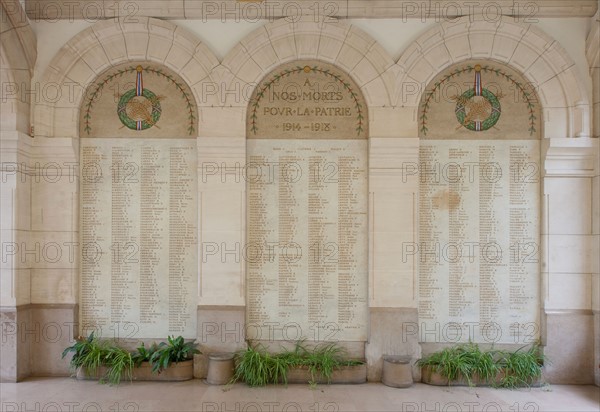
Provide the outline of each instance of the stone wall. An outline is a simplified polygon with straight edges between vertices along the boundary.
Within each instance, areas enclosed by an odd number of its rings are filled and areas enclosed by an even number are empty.
[[[593,383],[593,370],[580,371],[594,356],[593,313],[598,300],[589,292],[597,282],[598,225],[591,205],[598,194],[597,132],[591,132],[592,113],[597,113],[597,95],[592,103],[572,60],[560,44],[533,25],[504,18],[494,24],[466,17],[438,24],[422,33],[409,45],[396,62],[369,34],[342,21],[276,20],[256,29],[220,60],[194,34],[168,21],[139,16],[134,23],[124,18],[101,21],[72,38],[51,61],[39,87],[58,90],[56,98],[37,101],[32,105],[35,138],[29,138],[27,105],[14,101],[6,113],[18,113],[10,128],[2,133],[2,161],[29,165],[40,164],[47,175],[21,183],[19,172],[3,169],[8,179],[2,186],[2,239],[35,251],[2,264],[2,301],[4,326],[23,325],[28,331],[35,327],[30,322],[70,322],[77,318],[75,306],[79,301],[79,263],[77,255],[70,256],[68,246],[79,239],[78,182],[70,177],[79,159],[80,112],[86,88],[106,70],[129,62],[146,61],[162,65],[179,74],[191,89],[198,107],[198,196],[205,208],[200,212],[198,242],[244,241],[245,235],[245,182],[224,173],[222,180],[205,179],[214,172],[206,166],[216,164],[226,170],[246,161],[246,109],[255,85],[278,66],[296,60],[314,59],[331,64],[348,73],[361,90],[369,111],[369,237],[368,298],[370,326],[365,352],[370,367],[369,378],[378,381],[382,354],[421,355],[421,347],[412,329],[402,332],[402,326],[418,323],[418,299],[412,286],[418,279],[418,265],[403,261],[396,245],[418,239],[417,218],[418,178],[405,174],[404,164],[419,162],[418,108],[427,83],[453,64],[473,59],[492,59],[510,66],[535,85],[543,110],[542,160],[543,170],[541,293],[542,342],[557,366],[548,369],[551,382]],[[222,335],[200,326],[219,326],[220,330],[236,331],[245,309],[245,267],[239,262],[211,263],[200,260],[198,298],[198,341],[210,350],[238,348],[242,343],[228,334]],[[11,338],[3,348],[2,379],[16,380],[31,374],[67,374],[66,366],[52,357],[31,355],[31,335],[22,340]],[[52,243],[62,245],[62,259],[35,259],[35,252]],[[64,339],[54,340],[46,337],[43,346],[56,355],[65,345]],[[14,65],[6,55],[3,31],[3,62]],[[62,279],[63,289],[54,288]],[[53,177],[60,169],[61,179]]]

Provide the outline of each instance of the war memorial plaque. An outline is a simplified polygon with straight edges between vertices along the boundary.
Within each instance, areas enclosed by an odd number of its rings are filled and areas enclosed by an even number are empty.
[[[111,337],[119,330],[120,337],[152,338],[164,337],[170,334],[194,337],[196,328],[197,253],[196,230],[196,156],[195,139],[156,139],[144,140],[99,138],[81,140],[82,163],[84,167],[81,184],[82,255],[81,322],[83,328],[101,330],[102,336]]]
[[[197,159],[194,129],[195,109],[185,103],[191,94],[175,76],[148,65],[133,66],[129,64],[108,71],[89,92],[81,117],[80,157],[81,161],[80,194],[81,247],[80,322],[82,333],[96,332],[96,336],[130,338],[164,338],[168,335],[182,335],[187,338],[196,338],[197,286]],[[121,94],[114,96],[106,90],[119,90]]]
[[[248,338],[260,340],[294,340],[303,338],[314,340],[364,341],[367,337],[367,171],[366,106],[354,83],[338,69],[320,62],[297,62],[272,72],[257,87],[248,109],[247,140],[247,323]]]
[[[540,337],[540,183],[541,177],[540,148],[541,112],[535,89],[518,73],[504,65],[483,60],[456,64],[434,78],[422,98],[420,109],[419,212],[419,314],[422,342],[532,343]]]
[[[420,335],[435,341],[460,339],[463,343],[470,339],[479,342],[523,343],[535,340],[539,333],[539,286],[540,246],[539,183],[540,177],[539,140],[507,141],[481,140],[472,141],[423,140],[420,149],[420,241],[419,316],[425,332]]]

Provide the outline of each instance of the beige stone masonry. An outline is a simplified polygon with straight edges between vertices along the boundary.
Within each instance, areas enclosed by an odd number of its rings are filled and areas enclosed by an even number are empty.
[[[34,116],[37,136],[77,137],[77,114],[85,86],[107,67],[133,60],[147,60],[163,64],[180,73],[192,89],[201,112],[203,107],[237,107],[245,109],[256,84],[268,73],[283,63],[308,57],[333,64],[348,72],[364,94],[368,107],[417,107],[426,86],[436,74],[457,62],[477,58],[497,60],[517,68],[535,85],[544,108],[546,137],[590,137],[590,102],[574,63],[561,45],[537,28],[508,18],[492,23],[467,17],[441,23],[425,32],[408,47],[396,63],[374,39],[357,27],[336,20],[318,21],[305,17],[294,21],[279,19],[257,29],[230,51],[220,62],[209,49],[189,32],[168,22],[151,18],[139,18],[133,23],[126,19],[102,21],[77,35],[61,49],[45,73],[42,84],[56,84],[62,92],[62,98],[38,104]],[[410,126],[403,122],[403,134],[417,135],[417,120],[415,116]],[[218,134],[231,136],[238,127],[228,122]],[[80,85],[66,98],[68,84]],[[206,135],[201,122],[198,135]],[[207,124],[214,124],[216,120],[210,119]]]
[[[199,145],[199,162],[229,162],[225,151],[211,152],[216,142],[224,137],[231,138],[239,161],[243,162],[246,111],[249,99],[257,83],[279,65],[308,56],[346,69],[362,91],[369,109],[372,165],[370,172],[372,188],[371,205],[377,209],[388,203],[402,205],[411,201],[418,189],[415,182],[403,182],[401,166],[377,169],[401,154],[410,154],[409,161],[417,162],[418,104],[426,86],[437,73],[455,63],[477,57],[491,58],[522,69],[526,78],[538,85],[545,121],[544,136],[562,141],[569,137],[589,136],[589,102],[573,62],[559,44],[537,28],[506,19],[494,25],[466,18],[441,24],[425,32],[405,50],[397,63],[365,32],[344,22],[316,22],[306,19],[291,23],[282,18],[257,29],[238,44],[221,62],[193,35],[167,21],[144,18],[135,23],[114,20],[98,23],[75,37],[57,55],[44,76],[45,82],[65,85],[74,82],[83,88],[108,66],[142,58],[165,65],[180,72],[193,91],[199,107],[199,142],[206,139],[206,144]],[[390,244],[389,237],[413,240],[414,232],[397,227],[391,236],[387,226],[378,228],[382,214],[372,214],[371,257],[374,263],[370,270],[372,305],[415,307],[413,292],[403,293],[399,283],[387,289],[376,286],[384,279],[403,279],[410,282],[415,272],[410,263],[400,266],[381,245]],[[202,202],[211,216],[227,216],[239,225],[221,233],[205,228],[206,239],[237,241],[244,238],[244,216],[237,210],[243,206],[244,187],[237,184],[229,187],[201,185]],[[52,137],[78,137],[78,115],[82,94],[76,92],[71,98],[40,104],[35,108],[36,135]],[[594,162],[586,139],[581,139],[582,148],[564,143],[549,145],[545,165],[547,173],[557,176],[586,174]],[[243,304],[243,266],[213,267],[202,267],[203,273],[218,270],[233,289],[242,291],[234,297],[221,295],[223,284],[214,284],[215,277],[203,277],[200,301],[206,304],[231,299],[231,304]],[[235,207],[230,210],[218,210],[219,200],[224,200]],[[392,139],[394,157],[389,157],[390,149],[381,138]],[[49,301],[39,290],[33,295],[42,302]],[[396,186],[399,181],[402,191],[391,192],[384,187]],[[488,53],[484,51],[484,44],[493,44]],[[587,284],[583,277],[576,288]]]
[[[207,10],[208,2],[189,0],[139,2],[101,2],[103,17],[122,16],[100,21],[73,37],[53,58],[38,87],[43,96],[32,106],[36,138],[29,138],[29,103],[15,100],[2,105],[2,160],[44,164],[55,161],[60,165],[78,162],[79,113],[86,87],[108,68],[132,61],[148,61],[166,66],[179,73],[191,88],[199,109],[198,145],[199,241],[232,244],[246,239],[245,182],[227,174],[225,183],[206,167],[217,165],[231,170],[246,161],[245,121],[248,101],[257,83],[278,66],[295,60],[314,59],[337,66],[348,73],[361,90],[369,111],[369,303],[372,308],[394,308],[390,316],[373,317],[369,364],[378,363],[388,338],[376,334],[394,325],[393,319],[416,321],[418,266],[415,261],[402,261],[398,244],[417,240],[415,227],[418,189],[418,179],[406,173],[405,166],[418,162],[418,105],[428,83],[447,67],[472,59],[489,59],[512,66],[535,85],[543,107],[544,196],[542,200],[542,310],[547,314],[562,311],[600,311],[600,297],[590,292],[599,286],[598,261],[593,258],[598,249],[599,213],[598,140],[586,137],[598,136],[600,92],[589,95],[572,59],[558,42],[529,22],[525,16],[485,21],[476,16],[444,20],[420,34],[404,51],[397,61],[366,32],[344,21],[306,13],[300,19],[273,18],[294,11],[278,7],[268,23],[249,34],[221,60],[197,36],[167,20],[144,17],[150,15],[172,18],[221,18],[219,10]],[[20,184],[16,176],[2,187],[2,240],[46,244],[75,242],[79,237],[78,183],[69,181]],[[0,269],[1,305],[78,303],[79,262],[64,258],[56,262],[22,263]],[[16,0],[3,0],[1,47],[1,82],[29,82],[36,57],[35,37]],[[208,261],[200,263],[199,305],[245,305],[245,268],[243,262]],[[360,0],[351,2],[328,2],[340,18],[363,16],[420,18],[399,14],[404,1],[370,2]],[[541,15],[593,16],[597,9],[597,1],[537,1]],[[598,17],[594,19],[586,50],[596,90],[598,83]],[[553,331],[562,330],[562,320],[548,317],[549,325],[540,335],[550,343],[550,352],[559,353],[561,346]],[[426,9],[413,11],[434,19],[449,1],[424,1]],[[43,1],[27,1],[29,17],[44,17]],[[263,11],[263,5],[247,6],[228,0],[222,3],[232,8],[254,7]],[[316,2],[300,1],[300,10],[305,13]],[[507,13],[514,2],[499,0],[502,11]],[[392,352],[400,354],[405,347],[394,347]],[[134,16],[130,4],[140,7]],[[58,8],[68,2],[54,1]],[[79,18],[88,17],[78,8]],[[575,325],[588,326],[587,319]],[[410,352],[418,352],[418,341]],[[574,359],[577,353],[560,358]]]
[[[514,15],[524,19],[532,19],[538,17],[570,17],[593,16],[598,8],[596,0],[531,0],[527,2],[515,2],[511,0],[495,0],[492,4],[467,0],[433,0],[429,1],[397,0],[376,1],[372,0],[299,0],[292,2],[246,2],[231,0],[224,0],[217,2],[206,0],[145,0],[141,2],[132,2],[128,0],[83,1],[77,2],[66,0],[27,0],[27,13],[31,19],[88,19],[123,17],[133,20],[140,17],[153,16],[169,19],[201,19],[205,20],[244,19],[263,20],[284,17],[295,18],[302,15],[315,17],[316,13],[325,16],[340,18],[365,18],[448,19],[466,14],[485,15],[492,19],[499,13],[503,15]]]
[[[493,24],[467,18],[461,18],[454,22],[445,22],[431,29],[419,37],[399,59],[398,64],[403,70],[396,85],[393,105],[417,105],[420,94],[407,95],[403,93],[413,81],[422,88],[430,82],[435,75],[450,65],[464,60],[484,57],[506,63],[521,71],[524,75],[537,89],[542,105],[546,109],[554,109],[552,113],[544,112],[545,130],[553,135],[548,137],[590,137],[590,102],[574,63],[562,46],[541,30],[531,25],[519,24],[508,18],[504,18],[501,22]],[[493,48],[485,47],[491,43]]]
[[[28,22],[25,14],[17,0],[5,0],[0,4],[0,34],[0,79],[3,86],[3,97],[0,103],[0,130],[6,131],[15,130],[28,134],[29,130],[30,96],[20,92],[25,88],[29,88],[37,56],[36,38]]]
[[[140,13],[131,19],[124,1],[118,3],[120,19],[102,20],[75,36],[57,53],[42,78],[39,90],[58,91],[57,99],[45,97],[32,107],[36,138],[3,134],[2,148],[10,146],[13,154],[22,150],[28,162],[77,162],[80,112],[84,89],[106,69],[128,62],[144,60],[163,65],[179,73],[191,88],[198,106],[199,241],[232,244],[245,241],[245,182],[206,173],[204,166],[223,165],[228,169],[246,161],[245,119],[249,99],[257,83],[278,66],[295,60],[313,59],[332,64],[348,72],[363,94],[369,111],[369,301],[371,308],[389,308],[413,321],[418,303],[414,287],[419,267],[414,261],[402,261],[398,244],[416,241],[416,201],[419,189],[416,177],[406,175],[405,165],[418,163],[418,105],[428,83],[447,67],[472,59],[489,59],[512,66],[535,85],[543,108],[544,196],[541,207],[545,223],[542,227],[542,310],[598,310],[600,298],[589,291],[598,285],[598,263],[592,258],[598,247],[598,181],[598,151],[597,136],[599,94],[589,95],[572,59],[557,41],[524,19],[502,18],[492,23],[469,17],[445,20],[420,34],[396,61],[370,35],[344,21],[307,15],[300,19],[275,19],[249,34],[221,60],[193,34],[167,20],[143,17],[146,12],[168,17],[207,17],[202,1],[139,1]],[[59,184],[39,183],[26,190],[15,182],[6,186],[2,198],[12,209],[8,217],[12,225],[5,239],[21,241],[16,234],[18,229],[36,230],[26,241],[66,243],[78,239],[77,183],[64,181]],[[53,265],[48,262],[4,268],[0,278],[3,305],[78,303],[78,262],[62,260]],[[199,304],[244,306],[245,270],[243,262],[204,262],[200,266]],[[14,25],[7,30],[2,26],[2,81],[28,81],[32,66],[31,51],[8,52],[8,43],[32,44],[28,27]],[[330,2],[351,15],[394,16],[389,9],[402,2],[354,2],[348,8],[346,2]],[[8,112],[10,130],[29,131],[29,109],[17,102],[3,107],[2,120]],[[544,2],[551,13],[594,13],[597,6],[588,1]],[[595,86],[598,78],[597,23],[588,42],[588,57]],[[550,326],[540,334],[559,350],[558,340],[552,340],[552,332],[560,320],[550,320]],[[382,351],[374,344],[369,350],[371,363],[378,362]],[[427,8],[426,15],[435,16],[435,9]],[[424,2],[432,7],[447,2]],[[504,9],[512,1],[499,1]],[[20,203],[31,208],[17,211]],[[381,325],[393,324],[386,316]],[[592,133],[592,113],[597,127]],[[42,2],[28,1],[30,7]],[[376,321],[372,337],[377,337]]]
[[[592,117],[592,135],[596,138],[600,136],[600,12],[597,12],[595,16],[591,19],[591,28],[586,43],[586,54],[592,79],[593,91],[592,102],[593,106]],[[591,288],[592,292],[592,302],[591,306],[594,313],[594,336],[595,341],[594,350],[595,356],[594,361],[594,365],[600,365],[600,257],[596,257],[592,274]],[[596,167],[594,176],[592,180],[592,224],[593,246],[596,251],[600,249],[600,146],[596,151]],[[595,383],[600,386],[600,368],[595,368]]]
[[[218,61],[210,50],[188,31],[169,22],[146,18],[139,18],[133,23],[126,19],[102,21],[81,32],[62,48],[52,61],[43,77],[41,87],[57,87],[61,98],[56,101],[40,102],[35,109],[36,136],[55,137],[78,137],[78,114],[85,87],[107,68],[131,61],[146,60],[164,65],[180,73],[189,85],[195,85],[192,90],[197,100],[201,94],[199,83],[218,65]]]

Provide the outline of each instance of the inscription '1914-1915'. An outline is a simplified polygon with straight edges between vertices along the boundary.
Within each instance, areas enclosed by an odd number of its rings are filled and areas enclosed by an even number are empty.
[[[346,75],[327,65],[321,64],[317,65],[296,65],[279,71],[268,77],[260,83],[251,100],[248,115],[248,138],[268,138],[272,139],[289,138],[312,139],[316,138],[335,139],[359,139],[367,137],[363,126],[366,122],[366,107],[357,87]]]

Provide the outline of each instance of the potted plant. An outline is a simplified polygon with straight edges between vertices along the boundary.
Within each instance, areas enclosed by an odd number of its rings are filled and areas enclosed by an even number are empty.
[[[107,382],[113,385],[119,384],[123,376],[131,380],[134,364],[132,356],[128,351],[108,341],[103,341],[96,338],[92,332],[88,338],[78,337],[73,345],[67,348],[63,351],[62,356],[64,359],[69,353],[73,353],[70,363],[71,368],[75,371],[78,379],[99,379],[101,383]]]
[[[346,352],[335,343],[327,343],[315,346],[312,350],[304,347],[303,342],[297,342],[293,351],[287,351],[282,355],[289,358],[288,383],[308,383],[312,385],[319,383],[339,383],[343,384],[362,383],[366,382],[367,371],[365,362],[361,360],[346,359]]]
[[[422,378],[423,382],[435,385],[462,385],[475,386],[480,380],[484,381],[496,376],[499,370],[491,352],[483,353],[480,349],[478,345],[469,343],[443,349],[417,361],[417,365],[422,368]]]
[[[177,381],[188,380],[193,378],[193,355],[199,353],[194,342],[186,342],[182,336],[168,336],[167,342],[155,343],[148,348],[142,343],[133,356],[136,367],[133,378],[135,380],[154,380]]]
[[[312,386],[318,383],[362,383],[366,381],[366,366],[364,362],[359,360],[345,360],[343,349],[332,343],[320,345],[311,350],[306,348],[302,342],[297,342],[293,350],[285,350],[276,354],[271,354],[261,345],[253,346],[249,344],[246,350],[241,351],[236,354],[236,363],[234,376],[231,383],[242,380],[250,386],[263,386],[267,384],[288,383],[308,383]]]
[[[70,363],[71,368],[76,371],[77,379],[97,379],[102,383],[108,382],[112,385],[117,385],[124,378],[130,381],[135,380],[156,380],[177,381],[193,379],[193,355],[199,352],[193,342],[185,342],[183,337],[168,337],[168,341],[155,344],[146,349],[143,342],[133,354],[111,341],[97,339],[92,332],[88,338],[78,337],[75,343],[63,351],[62,358],[66,357],[69,353],[73,353]]]
[[[130,352],[118,346],[107,344],[105,351],[104,363],[107,368],[107,372],[104,379],[103,377],[100,381],[102,383],[107,381],[112,385],[118,385],[123,377],[131,382],[134,368],[134,361]]]
[[[481,386],[486,385],[511,388],[538,384],[541,377],[543,365],[546,360],[538,345],[533,345],[526,351],[521,351],[524,347],[514,352],[503,351],[494,349],[482,351],[477,344],[469,343],[447,348],[429,355],[417,361],[417,365],[422,369],[422,382],[434,385],[456,385]]]
[[[250,386],[264,386],[271,383],[278,383],[282,381],[287,384],[287,369],[288,367],[287,360],[282,357],[270,355],[260,344],[255,347],[248,345],[247,349],[236,354],[235,371],[231,383],[241,380]]]
[[[512,388],[522,386],[540,386],[541,382],[543,366],[548,361],[541,351],[541,348],[537,345],[533,345],[527,350],[522,352],[523,347],[512,353],[506,352],[502,352],[499,361],[501,369],[501,373],[499,386],[503,387]]]
[[[103,367],[103,361],[102,363],[103,356],[100,341],[94,337],[93,331],[87,339],[79,335],[72,346],[66,348],[62,353],[63,360],[69,353],[73,353],[70,363],[71,368],[76,374],[82,373],[82,379],[85,374],[93,376],[98,375],[102,375],[106,373],[106,368]]]

